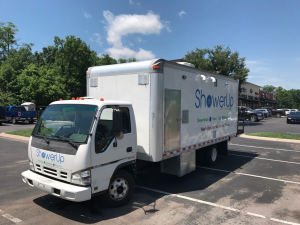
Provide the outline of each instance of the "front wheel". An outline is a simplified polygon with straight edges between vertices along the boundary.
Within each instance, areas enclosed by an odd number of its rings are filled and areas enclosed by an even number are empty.
[[[255,122],[257,120],[257,116],[255,115],[251,115],[250,120],[251,122]]]
[[[217,161],[218,157],[218,153],[217,146],[215,145],[211,145],[213,146],[208,147],[205,152],[205,164],[206,164],[210,166],[214,165]]]
[[[109,185],[108,189],[105,194],[101,196],[102,199],[105,204],[110,207],[119,207],[126,204],[131,198],[133,194],[134,190],[135,183],[133,178],[131,174],[126,171],[122,170],[120,170],[115,173],[111,179],[110,185]]]
[[[281,114],[280,113],[276,113],[276,117],[279,118],[281,117]]]
[[[29,120],[29,124],[33,124],[34,120],[32,118]]]

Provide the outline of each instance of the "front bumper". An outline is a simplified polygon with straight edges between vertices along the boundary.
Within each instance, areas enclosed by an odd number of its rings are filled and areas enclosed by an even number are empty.
[[[33,172],[29,170],[22,172],[22,180],[29,185],[29,186],[38,188],[42,191],[60,198],[76,202],[80,202],[84,201],[92,199],[91,198],[91,187],[83,187],[77,186],[70,184],[65,183],[48,178]]]
[[[258,115],[258,119],[261,120],[264,118],[260,116],[259,117]]]

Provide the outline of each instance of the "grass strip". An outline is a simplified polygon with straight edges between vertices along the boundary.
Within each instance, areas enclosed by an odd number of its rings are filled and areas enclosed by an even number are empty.
[[[269,132],[259,132],[255,133],[248,133],[244,135],[253,136],[265,137],[274,138],[289,139],[300,140],[300,135],[290,134],[277,133]]]
[[[30,137],[31,133],[32,133],[33,129],[27,129],[25,130],[20,130],[14,131],[4,132],[7,134],[22,136],[26,137]]]

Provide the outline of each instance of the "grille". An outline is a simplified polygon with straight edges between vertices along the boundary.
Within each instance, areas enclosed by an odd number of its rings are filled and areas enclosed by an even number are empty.
[[[64,179],[67,179],[67,173],[62,171],[60,173],[60,177]]]
[[[47,174],[49,174],[53,176],[57,176],[57,170],[46,167],[44,167],[44,172]]]
[[[41,172],[42,170],[41,171],[41,166],[38,164],[36,164],[36,169]]]

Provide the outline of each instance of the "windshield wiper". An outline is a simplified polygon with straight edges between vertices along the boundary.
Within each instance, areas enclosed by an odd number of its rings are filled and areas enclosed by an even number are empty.
[[[45,134],[44,134],[37,132],[33,134],[36,134],[41,135],[44,139],[47,144],[49,145],[50,144],[50,140],[46,138]]]
[[[64,136],[52,135],[51,136],[60,138],[60,140],[64,140],[63,139],[68,141],[69,144],[76,149],[78,149],[78,144],[76,144],[67,137]]]

